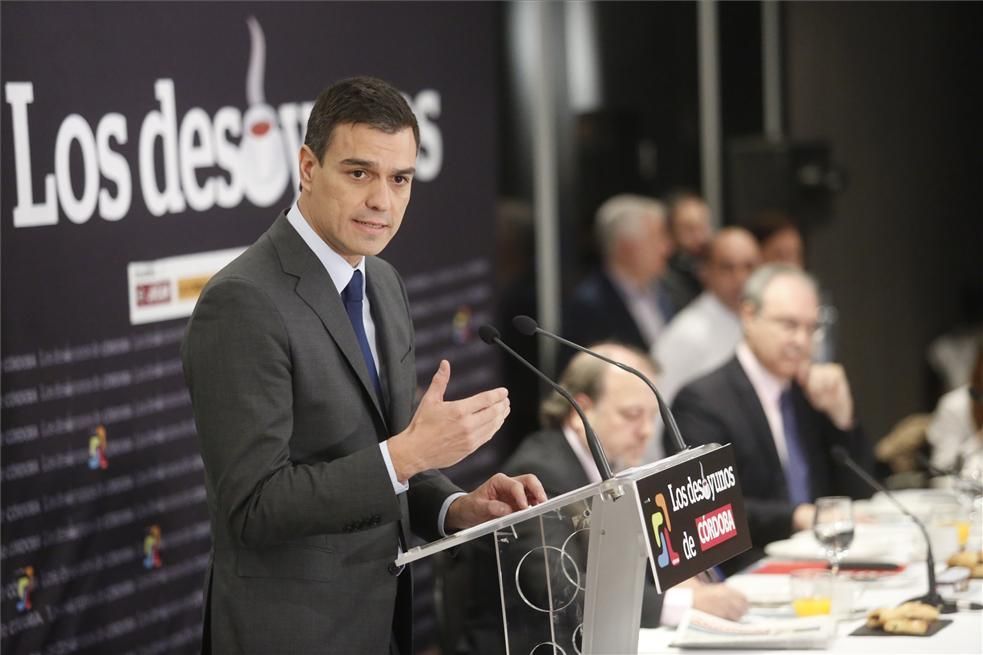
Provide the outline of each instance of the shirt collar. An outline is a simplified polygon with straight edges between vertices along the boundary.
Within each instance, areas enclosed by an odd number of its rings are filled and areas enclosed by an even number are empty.
[[[790,382],[782,380],[771,373],[762,365],[751,350],[746,341],[741,341],[736,350],[736,355],[740,364],[744,370],[759,397],[768,398],[773,402],[777,403],[782,392],[789,388]]]
[[[707,290],[702,293],[702,299],[705,306],[709,311],[721,317],[725,316],[733,320],[736,316],[735,312],[726,305],[713,293]]]
[[[330,247],[313,229],[303,215],[296,201],[287,213],[287,220],[317,257],[330,276],[339,294],[347,287],[356,269],[361,271],[365,280],[365,256],[361,258],[358,266],[353,267],[339,254]],[[363,283],[363,295],[365,286]]]
[[[567,441],[581,465],[587,477],[589,482],[595,483],[601,481],[601,477],[596,465],[587,448],[577,433],[569,427],[563,426],[562,431]]]

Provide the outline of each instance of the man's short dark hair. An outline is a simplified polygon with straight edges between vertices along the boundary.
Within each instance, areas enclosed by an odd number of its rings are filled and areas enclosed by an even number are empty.
[[[801,233],[799,226],[793,217],[783,211],[775,209],[757,210],[741,222],[752,234],[758,242],[762,246],[778,233],[787,229],[793,229]]]
[[[335,126],[341,124],[363,124],[390,134],[394,134],[408,127],[412,129],[415,141],[419,149],[420,139],[418,123],[408,103],[396,88],[384,80],[364,76],[341,80],[320,93],[311,112],[308,122],[305,143],[322,163]]]

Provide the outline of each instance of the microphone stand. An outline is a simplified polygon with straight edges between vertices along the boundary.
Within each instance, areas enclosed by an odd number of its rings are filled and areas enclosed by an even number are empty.
[[[478,331],[480,337],[486,344],[498,346],[510,355],[520,361],[523,365],[548,384],[569,402],[580,418],[584,426],[588,445],[594,462],[603,481],[610,480],[613,476],[611,469],[601,444],[586,417],[581,407],[567,390],[555,382],[511,348],[501,340],[499,331],[490,325],[482,325]],[[623,492],[618,488],[610,491],[611,497],[616,500],[622,496]]]
[[[646,376],[636,369],[598,353],[539,327],[536,321],[528,316],[520,315],[513,318],[512,324],[519,332],[528,336],[539,334],[549,337],[566,346],[593,356],[630,373],[641,379],[650,389],[656,397],[659,407],[660,415],[667,429],[678,452],[689,449],[683,439],[673,416],[662,396],[655,386]]]
[[[928,591],[925,595],[910,599],[910,601],[922,602],[939,608],[942,613],[953,613],[957,611],[956,604],[944,601],[938,591],[935,572],[935,562],[928,533],[923,523],[900,503],[891,492],[856,463],[842,446],[835,446],[832,450],[833,458],[850,469],[869,486],[882,493],[906,516],[912,519],[923,535],[926,545],[926,559],[928,579]]]

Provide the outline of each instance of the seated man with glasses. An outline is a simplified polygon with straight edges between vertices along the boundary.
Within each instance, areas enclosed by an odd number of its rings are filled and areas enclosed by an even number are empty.
[[[741,568],[762,555],[761,548],[769,542],[788,537],[793,531],[811,528],[816,497],[831,495],[867,496],[871,495],[855,475],[835,463],[830,453],[833,445],[841,445],[865,468],[873,470],[873,450],[856,422],[852,393],[843,367],[838,364],[820,364],[812,362],[812,348],[820,325],[817,286],[812,277],[792,265],[774,264],[757,269],[744,286],[740,311],[743,339],[731,361],[683,388],[676,397],[672,408],[686,443],[733,443],[741,487],[746,499],[753,549],[723,567],[729,572]]]

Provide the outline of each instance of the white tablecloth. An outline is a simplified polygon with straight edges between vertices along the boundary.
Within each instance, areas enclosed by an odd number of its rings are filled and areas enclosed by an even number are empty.
[[[863,619],[840,621],[836,635],[829,645],[829,652],[883,655],[925,653],[983,655],[983,611],[965,611],[940,617],[954,622],[930,637],[886,636],[853,637],[848,635],[864,623]],[[866,608],[895,606],[912,597],[924,593],[927,587],[923,564],[911,563],[904,575],[904,586],[892,585],[882,588],[872,585],[861,594],[859,604]],[[685,652],[681,649],[668,647],[676,633],[672,629],[661,628],[652,630],[640,630],[639,655]],[[983,604],[983,581],[973,580],[968,590],[953,597]],[[752,608],[752,614],[774,616],[774,610]],[[701,652],[747,654],[748,650],[713,650]],[[820,651],[787,651],[781,653],[815,653]]]

